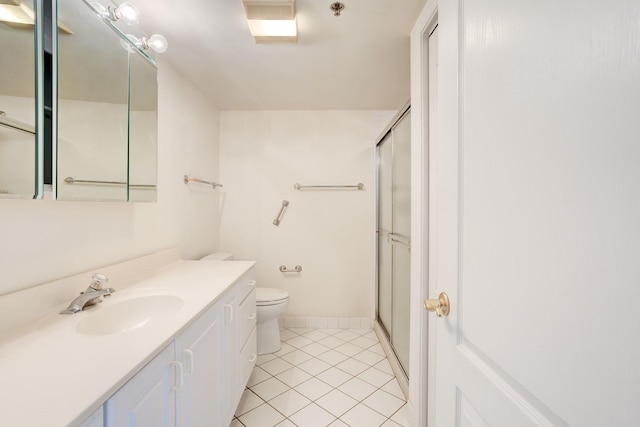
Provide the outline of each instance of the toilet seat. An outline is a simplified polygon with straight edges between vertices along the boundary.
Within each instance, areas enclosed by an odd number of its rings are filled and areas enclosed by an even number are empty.
[[[268,288],[256,287],[256,306],[267,306],[281,304],[285,302],[289,299],[289,292],[280,289],[272,288]]]

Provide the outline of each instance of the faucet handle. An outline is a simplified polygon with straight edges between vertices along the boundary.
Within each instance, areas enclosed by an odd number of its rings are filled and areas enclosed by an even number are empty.
[[[90,287],[96,290],[102,289],[103,285],[109,282],[109,279],[103,274],[97,273],[92,276],[92,281]]]

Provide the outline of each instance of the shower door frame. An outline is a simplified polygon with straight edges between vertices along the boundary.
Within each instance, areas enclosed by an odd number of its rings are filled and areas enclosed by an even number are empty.
[[[379,302],[380,280],[379,274],[380,264],[379,223],[380,178],[380,165],[379,146],[398,124],[411,110],[411,103],[409,100],[398,112],[375,141],[375,151],[376,177],[375,181],[376,185],[375,194],[375,229],[376,233],[375,244],[375,283],[376,287],[375,298],[375,320],[380,329],[384,334],[388,342],[388,348],[392,351],[395,358],[395,363],[391,363],[393,368],[396,364],[398,369],[394,369],[398,375],[398,370],[403,374],[405,382],[408,382],[409,375],[408,371],[408,367],[403,366],[391,341],[391,333],[380,319],[379,310]],[[392,165],[395,158],[392,144]],[[393,292],[391,296],[392,300],[391,305],[393,309]],[[389,328],[394,328],[390,324]],[[393,138],[391,142],[393,145]]]

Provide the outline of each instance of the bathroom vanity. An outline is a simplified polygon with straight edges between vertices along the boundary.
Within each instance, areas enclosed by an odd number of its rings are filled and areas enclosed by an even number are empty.
[[[117,291],[102,303],[73,315],[57,315],[83,287],[81,281],[88,283],[92,272],[0,297],[0,312],[4,322],[0,332],[0,373],[4,382],[0,395],[0,424],[30,427],[49,425],[94,427],[107,426],[229,426],[257,357],[256,347],[255,274],[253,261],[202,262],[176,260],[174,250],[98,270],[110,277],[109,285]],[[34,299],[35,312],[16,320],[18,304]]]

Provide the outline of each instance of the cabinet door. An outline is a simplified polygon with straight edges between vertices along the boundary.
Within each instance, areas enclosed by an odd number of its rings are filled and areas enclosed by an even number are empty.
[[[239,325],[239,306],[237,298],[238,287],[234,287],[224,301],[224,307],[223,314],[224,318],[222,340],[222,349],[225,367],[223,381],[225,389],[224,395],[222,396],[224,420],[229,424],[233,417],[239,397],[241,393],[237,388],[237,382],[239,365],[238,361],[239,347],[238,343]]]
[[[222,361],[223,351],[220,323],[222,307],[218,304],[210,308],[183,333],[175,340],[176,355],[184,366],[184,383],[182,388],[178,390],[178,426],[183,427],[215,426],[222,425],[221,399],[224,395],[223,384],[223,378],[225,369]]]
[[[174,358],[174,347],[170,344],[105,403],[105,427],[172,427],[176,426],[175,409],[176,394],[172,379],[177,376],[172,372],[175,365]]]
[[[239,390],[244,390],[248,382],[250,376],[255,366],[257,358],[257,341],[256,328],[254,327],[251,332],[240,353],[239,358],[239,373],[237,382]]]

